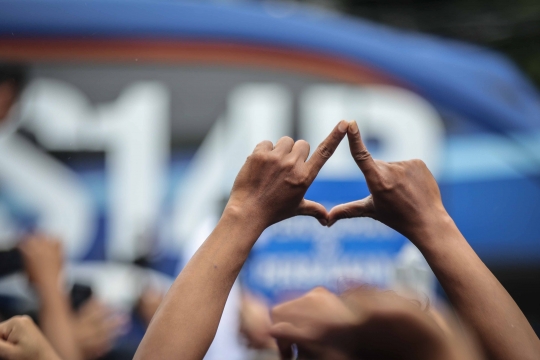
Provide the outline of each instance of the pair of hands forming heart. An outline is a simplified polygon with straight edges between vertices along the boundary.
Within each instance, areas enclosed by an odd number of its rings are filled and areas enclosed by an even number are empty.
[[[309,160],[310,145],[304,140],[295,141],[288,137],[281,138],[274,147],[270,140],[259,143],[240,171],[235,181],[229,202],[227,206],[243,213],[262,230],[279,221],[298,215],[314,216],[324,226],[331,226],[340,219],[358,217],[370,217],[389,226],[415,242],[420,241],[435,222],[446,214],[437,183],[421,159],[391,163],[373,159],[363,143],[356,122],[341,121],[318,147]],[[365,177],[371,194],[366,198],[334,207],[328,212],[321,204],[304,199],[304,195],[325,163],[332,155],[346,133],[348,137],[351,154]]]

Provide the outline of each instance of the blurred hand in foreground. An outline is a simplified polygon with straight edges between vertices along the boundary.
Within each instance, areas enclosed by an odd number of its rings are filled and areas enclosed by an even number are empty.
[[[308,215],[317,218],[321,224],[327,225],[327,211],[321,204],[304,199],[304,195],[324,164],[332,155],[347,131],[348,122],[342,120],[318,147],[309,160],[310,145],[304,140],[295,141],[289,137],[283,137],[274,146],[269,140],[259,143],[238,174],[234,183],[226,210],[231,209],[242,209],[248,213],[251,221],[257,221],[262,229],[282,220],[298,215]]]
[[[6,321],[0,323],[0,358],[8,360],[60,360],[60,358],[56,353],[29,316],[16,316]]]
[[[342,218],[370,217],[387,225],[405,236],[415,243],[425,238],[424,233],[442,218],[447,216],[436,181],[424,163],[420,160],[413,160],[389,163],[373,159],[362,141],[358,127],[355,121],[349,123],[347,132],[351,154],[366,179],[367,185],[371,194],[364,199],[336,206],[329,213],[329,227]]]
[[[164,295],[161,291],[150,287],[145,289],[142,293],[136,306],[136,310],[138,314],[142,319],[147,326],[152,319],[155,313],[163,301]]]
[[[98,358],[106,354],[112,349],[114,342],[122,333],[127,325],[127,321],[125,317],[120,315],[114,314],[107,306],[92,298],[84,304],[75,315],[73,320],[74,322],[75,339],[83,355],[84,359],[90,360]]]
[[[296,343],[299,359],[331,359],[335,360],[356,359],[465,360],[480,359],[462,339],[448,337],[432,318],[416,304],[399,296],[393,292],[385,292],[372,289],[359,289],[353,290],[339,297],[323,288],[316,288],[302,297],[277,306],[272,311],[273,325],[270,332],[277,339],[283,360],[292,357],[291,345]]]
[[[248,347],[250,348],[262,350],[271,349],[276,350],[276,344],[274,339],[270,334],[270,329],[272,325],[269,308],[263,300],[249,293],[245,292],[242,295],[242,299],[240,313],[240,332],[247,342]]]

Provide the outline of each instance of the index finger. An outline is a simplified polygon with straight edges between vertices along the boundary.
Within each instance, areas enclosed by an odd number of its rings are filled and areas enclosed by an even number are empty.
[[[306,163],[313,178],[317,175],[321,168],[332,155],[341,141],[344,137],[347,131],[348,125],[347,121],[341,120],[336,126],[328,136],[317,148],[311,157]]]
[[[14,328],[16,324],[17,318],[13,317],[9,319],[0,323],[0,339],[4,340],[9,342],[9,338],[12,334]]]
[[[378,168],[362,140],[356,121],[351,121],[348,126],[348,130],[347,132],[349,143],[350,151],[353,158],[360,169],[366,176],[368,172],[376,172]]]

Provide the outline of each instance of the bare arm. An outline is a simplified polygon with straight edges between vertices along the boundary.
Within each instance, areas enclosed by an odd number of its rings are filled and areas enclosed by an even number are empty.
[[[240,214],[227,209],[213,232],[182,271],[170,289],[152,320],[137,352],[135,359],[178,359],[180,354],[186,359],[202,359],[213,339],[229,292],[252,246],[262,230]]]
[[[476,333],[487,356],[491,359],[503,360],[510,359],[538,359],[540,352],[540,342],[524,315],[508,293],[479,258],[461,234],[444,208],[437,183],[423,162],[416,160],[392,163],[373,160],[362,142],[356,123],[350,123],[348,131],[349,145],[354,159],[365,176],[371,195],[364,199],[337,206],[329,212],[329,226],[339,219],[366,216],[380,221],[401,233],[412,241],[424,255],[449,297],[452,304],[464,322]]]
[[[214,338],[228,294],[251,248],[264,229],[274,223],[296,215],[309,215],[318,218],[321,223],[326,224],[327,213],[323,206],[303,199],[305,193],[324,163],[331,155],[345,134],[348,124],[341,121],[308,161],[309,145],[304,141],[295,141],[286,137],[279,140],[274,147],[270,141],[260,143],[246,162],[236,178],[229,202],[217,226],[177,278],[153,318],[136,354],[135,359],[179,359],[202,359]]]
[[[475,331],[484,350],[489,359],[540,359],[540,342],[534,331],[517,305],[502,285],[484,264],[467,242],[449,216],[441,216],[425,234],[419,236],[414,242],[422,252],[447,294],[452,304],[461,318],[469,327]]]
[[[68,360],[82,359],[81,352],[77,345],[73,330],[71,307],[67,295],[63,289],[61,284],[63,261],[60,243],[42,236],[34,236],[20,244],[28,275],[36,290],[40,301],[39,322],[43,333],[61,358]]]

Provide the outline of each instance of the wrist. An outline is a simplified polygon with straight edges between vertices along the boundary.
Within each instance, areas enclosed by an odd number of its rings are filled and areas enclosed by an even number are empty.
[[[442,244],[446,243],[451,239],[455,238],[455,234],[460,234],[459,230],[450,216],[446,211],[434,214],[432,214],[431,218],[426,221],[413,232],[409,238],[420,250],[429,250]]]
[[[51,296],[55,296],[57,293],[61,293],[62,291],[60,276],[51,277],[53,276],[45,278],[45,277],[38,280],[33,283],[33,287],[34,287],[37,293],[40,298],[46,298]]]
[[[224,221],[236,225],[242,226],[244,229],[252,231],[260,235],[268,226],[265,217],[257,207],[244,203],[236,203],[232,201],[229,201],[224,210],[220,221]]]

